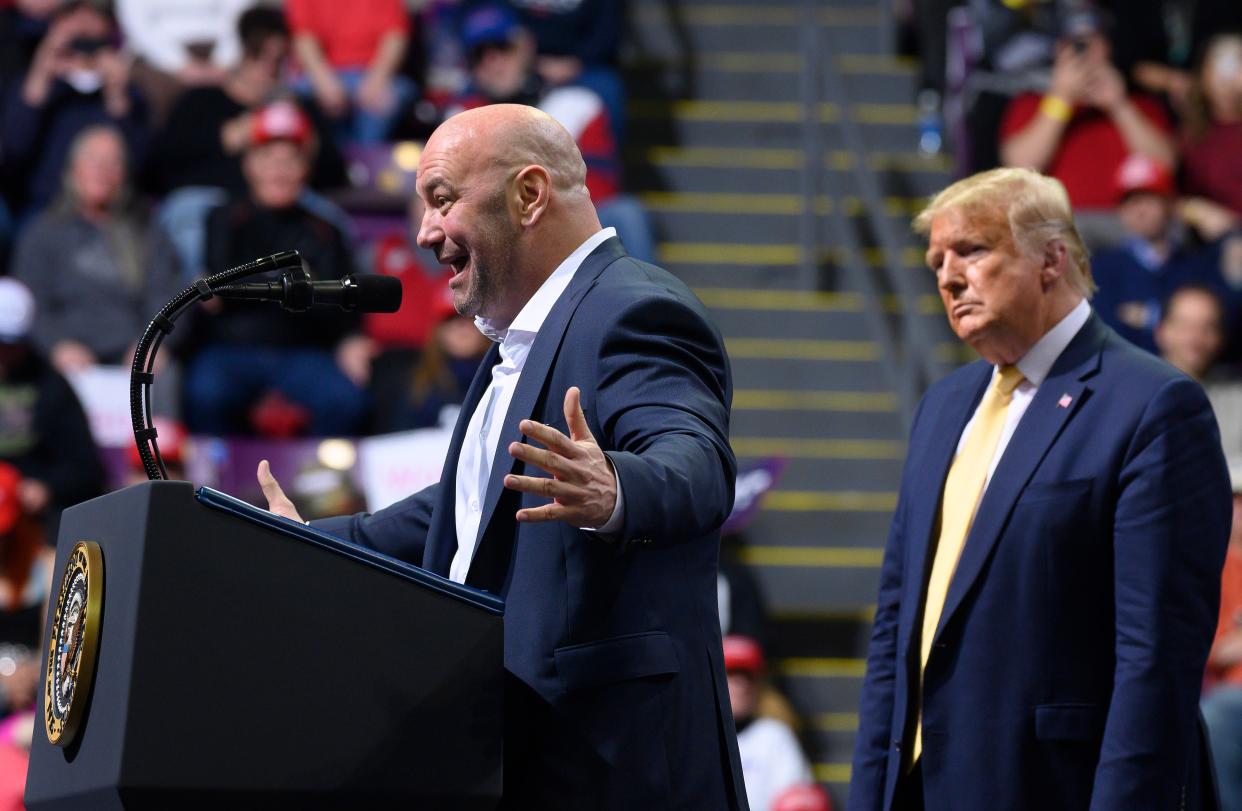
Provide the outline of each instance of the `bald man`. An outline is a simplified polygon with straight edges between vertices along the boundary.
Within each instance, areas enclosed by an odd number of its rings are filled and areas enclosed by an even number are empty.
[[[612,230],[601,228],[585,185],[586,167],[571,136],[548,115],[524,105],[496,105],[458,114],[432,133],[421,159],[417,192],[427,206],[417,240],[451,268],[454,306],[494,342],[467,394],[439,483],[379,512],[317,522],[320,528],[505,598],[505,807],[528,809],[744,809],[746,805],[724,672],[715,594],[719,528],[731,510],[736,467],[727,436],[732,381],[722,339],[693,293],[667,272],[628,257]],[[263,463],[258,474],[273,512],[299,519]]]

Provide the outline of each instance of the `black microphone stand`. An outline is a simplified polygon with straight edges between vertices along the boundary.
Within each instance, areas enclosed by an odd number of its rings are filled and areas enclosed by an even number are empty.
[[[153,424],[151,409],[151,388],[154,381],[154,362],[156,354],[165,337],[173,331],[177,319],[191,304],[212,298],[219,287],[249,276],[264,272],[301,267],[301,258],[297,251],[287,251],[266,257],[196,280],[165,305],[147,326],[136,347],[131,368],[130,385],[130,407],[132,427],[139,454],[149,480],[167,480],[167,472],[156,441],[158,433]]]

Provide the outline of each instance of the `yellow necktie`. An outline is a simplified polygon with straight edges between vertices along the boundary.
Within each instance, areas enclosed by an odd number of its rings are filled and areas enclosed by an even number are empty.
[[[1007,412],[1014,391],[1025,377],[1014,365],[1001,368],[978,406],[972,426],[960,453],[953,460],[945,481],[939,516],[939,535],[924,603],[920,655],[920,700],[919,720],[909,762],[914,763],[922,752],[921,705],[921,682],[950,584],[973,520],[1006,420]]]

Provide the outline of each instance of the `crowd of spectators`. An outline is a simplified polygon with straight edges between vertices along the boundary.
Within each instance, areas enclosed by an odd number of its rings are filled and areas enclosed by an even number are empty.
[[[337,313],[286,315],[260,305],[213,302],[191,314],[167,344],[155,410],[184,420],[191,432],[221,435],[354,435],[436,425],[442,408],[459,400],[485,346],[444,309],[444,268],[412,242],[417,225],[403,214],[409,188],[384,195],[373,177],[360,181],[355,162],[392,161],[398,147],[420,141],[442,120],[460,109],[501,102],[537,105],[573,131],[590,166],[589,186],[605,224],[615,226],[632,254],[650,259],[655,248],[645,213],[623,189],[620,155],[624,108],[617,62],[622,1],[358,0],[345,15],[333,0],[224,0],[207,4],[152,0],[0,0],[0,273],[20,280],[34,295],[30,347],[63,375],[129,363],[136,338],[159,307],[195,278],[281,250],[298,249],[316,280],[370,272],[401,277],[406,300],[398,316],[353,318]]]

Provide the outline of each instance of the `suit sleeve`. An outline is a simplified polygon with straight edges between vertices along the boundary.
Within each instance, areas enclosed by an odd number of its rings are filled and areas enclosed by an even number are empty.
[[[1231,521],[1230,487],[1216,423],[1206,398],[1199,386],[1184,377],[1168,382],[1148,405],[1122,467],[1114,524],[1115,667],[1113,689],[1092,796],[1091,811],[1111,811],[1176,808],[1198,775],[1190,772],[1197,749],[1198,698],[1218,613],[1220,577]]]
[[[876,610],[868,651],[866,673],[859,705],[859,728],[856,736],[848,805],[848,811],[881,811],[884,798],[895,701],[895,685],[898,660],[897,640],[904,572],[906,497],[904,483],[891,524],[881,568]],[[921,402],[913,419],[912,442],[922,407]]]
[[[315,528],[421,567],[433,509],[440,484],[433,484],[410,496],[374,513],[361,513],[318,520],[310,523]]]
[[[605,434],[603,441],[625,494],[626,505],[622,541],[648,540],[661,546],[699,537],[719,528],[732,510],[737,465],[728,441],[728,417],[731,395],[728,362],[721,338],[700,312],[673,298],[647,299],[624,310],[601,338],[599,380],[595,398],[599,423]]]

